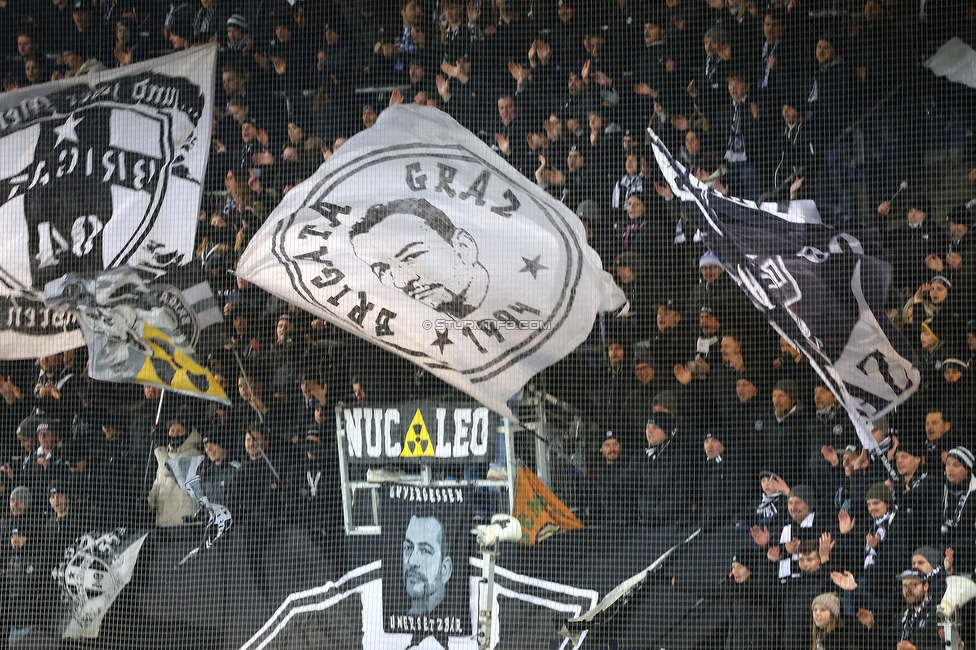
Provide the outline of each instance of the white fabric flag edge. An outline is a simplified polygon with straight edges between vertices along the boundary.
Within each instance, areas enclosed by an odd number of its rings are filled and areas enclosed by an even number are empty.
[[[504,381],[471,380],[447,366],[420,365],[504,416],[515,419],[506,402],[542,369],[558,361],[584,341],[589,334],[596,311],[617,310],[627,302],[610,275],[603,270],[598,254],[587,245],[581,221],[567,207],[560,204],[512,167],[484,143],[442,111],[416,106],[395,106],[383,112],[375,125],[350,139],[311,177],[290,191],[252,240],[237,266],[239,276],[286,300],[303,299],[303,307],[343,329],[412,361],[416,361],[398,348],[368,334],[326,310],[317,308],[288,286],[284,274],[291,271],[277,255],[275,238],[285,220],[308,205],[328,176],[350,168],[370,152],[390,148],[391,143],[421,142],[426,146],[464,150],[519,179],[519,189],[533,200],[544,202],[568,231],[563,233],[580,252],[573,264],[579,268],[577,283],[569,289],[572,300],[584,300],[584,305],[594,307],[585,324],[571,320],[580,314],[575,306],[565,311],[569,318],[568,334],[561,340],[559,357],[554,355],[551,345],[537,353],[523,354],[506,365],[504,371],[493,373]],[[438,181],[436,175],[428,181],[432,185]]]

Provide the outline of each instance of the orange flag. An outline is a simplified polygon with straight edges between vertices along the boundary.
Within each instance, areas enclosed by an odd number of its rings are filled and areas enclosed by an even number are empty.
[[[524,467],[519,467],[514,507],[512,515],[518,519],[522,527],[522,544],[534,545],[559,532],[581,529],[585,526],[532,471]]]

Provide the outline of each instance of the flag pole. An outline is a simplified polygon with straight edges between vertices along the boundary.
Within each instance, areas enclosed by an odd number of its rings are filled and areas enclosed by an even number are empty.
[[[144,474],[143,487],[148,481],[148,477],[149,471],[154,454],[155,445],[157,433],[161,417],[163,404],[166,392],[166,389],[160,389],[161,392],[156,411],[150,439],[151,443]]]
[[[240,371],[249,395],[253,398],[254,394],[253,388],[250,380],[244,368],[242,361],[235,344],[231,348],[237,365]],[[263,447],[258,445],[262,457],[282,489],[287,489],[279,474],[267,456]],[[265,422],[263,415],[260,410],[255,409],[257,413],[260,422],[263,426]]]

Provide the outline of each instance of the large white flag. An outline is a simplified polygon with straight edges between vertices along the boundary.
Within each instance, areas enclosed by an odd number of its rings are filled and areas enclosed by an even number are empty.
[[[349,140],[312,177],[289,192],[252,241],[239,263],[238,274],[268,291],[386,349],[402,355],[504,415],[511,415],[505,403],[536,373],[567,355],[588,336],[597,312],[620,308],[626,300],[587,243],[578,217],[527,179],[444,112],[414,105],[386,109],[374,126]]]
[[[83,345],[83,336],[71,312],[59,312],[43,304],[44,285],[71,272],[88,275],[125,265],[155,279],[192,258],[199,203],[210,147],[217,45],[208,45],[120,68],[96,72],[0,94],[0,292],[0,358],[32,358]]]

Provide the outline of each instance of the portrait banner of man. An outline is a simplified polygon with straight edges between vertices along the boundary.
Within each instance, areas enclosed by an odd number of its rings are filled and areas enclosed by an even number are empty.
[[[466,487],[426,487],[413,485],[391,484],[384,489],[381,509],[383,588],[383,625],[386,632],[413,634],[414,645],[429,636],[434,636],[444,648],[448,647],[447,637],[464,637],[472,634],[468,558],[472,541],[470,533],[470,493]]]
[[[374,126],[349,139],[314,175],[288,193],[251,241],[238,266],[238,275],[350,332],[411,361],[463,391],[496,412],[511,417],[506,402],[537,373],[565,356],[587,338],[597,312],[619,310],[627,301],[587,242],[580,218],[524,176],[443,111],[416,105],[385,109]]]

